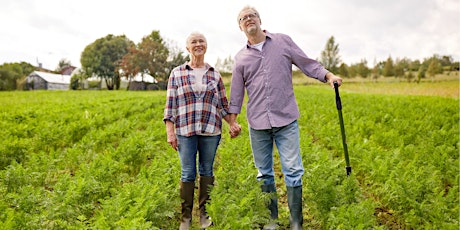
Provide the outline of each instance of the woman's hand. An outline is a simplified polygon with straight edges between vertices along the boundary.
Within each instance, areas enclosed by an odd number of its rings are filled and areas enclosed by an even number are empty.
[[[178,143],[174,128],[174,123],[170,121],[166,121],[166,127],[167,137],[167,141],[176,152],[178,149]]]

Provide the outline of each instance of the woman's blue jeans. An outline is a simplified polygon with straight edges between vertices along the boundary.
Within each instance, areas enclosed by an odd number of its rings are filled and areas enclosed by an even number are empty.
[[[257,179],[265,184],[274,184],[274,161],[273,154],[274,144],[276,144],[279,154],[286,186],[296,187],[302,185],[302,177],[304,173],[304,169],[300,153],[300,140],[298,122],[296,120],[287,126],[261,130],[257,130],[250,128],[250,133],[251,145],[255,164],[258,170]]]
[[[181,165],[181,181],[186,182],[194,182],[196,178],[197,173],[196,169],[197,155],[198,152],[198,167],[200,176],[214,176],[213,171],[214,161],[218,145],[220,144],[221,135],[212,136],[208,136],[194,135],[189,137],[181,136],[177,135],[178,143],[178,149]]]

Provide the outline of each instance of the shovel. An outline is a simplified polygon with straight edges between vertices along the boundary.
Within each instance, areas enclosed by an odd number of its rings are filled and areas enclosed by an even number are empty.
[[[346,140],[345,130],[344,125],[342,113],[342,108],[341,99],[339,93],[338,84],[337,82],[333,82],[334,86],[336,98],[336,105],[337,107],[340,124],[342,139],[346,164],[346,172],[348,177],[351,173],[351,168],[349,158],[347,145]]]

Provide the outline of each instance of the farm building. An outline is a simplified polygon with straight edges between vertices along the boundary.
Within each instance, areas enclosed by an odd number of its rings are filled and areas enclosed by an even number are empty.
[[[69,88],[71,76],[69,75],[56,74],[38,71],[33,71],[30,75],[26,77],[26,84],[27,89],[32,90],[68,90]]]
[[[154,77],[148,74],[144,73],[145,74],[138,73],[137,75],[129,80],[126,80],[126,78],[122,78],[122,83],[127,84],[127,88],[130,90],[158,90],[159,88],[157,84],[158,82]]]
[[[137,90],[153,90],[166,89],[165,84],[159,83],[154,77],[149,74],[145,73],[139,73],[135,76],[130,78],[121,77],[120,82],[120,89]],[[106,83],[104,79],[94,74],[91,78],[83,79],[78,79],[79,89],[107,89]],[[77,68],[72,71],[71,76],[74,77],[74,75],[83,73],[81,68]]]

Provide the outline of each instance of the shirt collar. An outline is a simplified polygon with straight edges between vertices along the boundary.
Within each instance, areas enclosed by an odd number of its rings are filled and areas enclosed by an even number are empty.
[[[265,43],[267,40],[271,40],[272,34],[266,30],[263,30],[264,34],[265,32],[266,38]],[[249,41],[247,41],[246,46],[247,49],[251,48],[250,47]]]
[[[205,68],[209,70],[214,71],[214,67],[213,67],[207,63],[205,64]],[[185,62],[187,63],[184,63],[186,69],[189,70],[193,70],[193,69],[189,64],[189,62]]]

